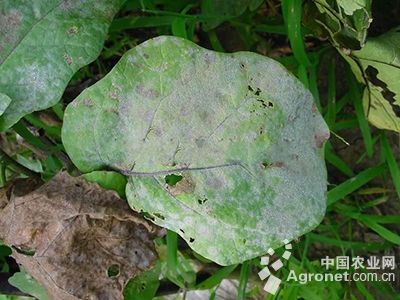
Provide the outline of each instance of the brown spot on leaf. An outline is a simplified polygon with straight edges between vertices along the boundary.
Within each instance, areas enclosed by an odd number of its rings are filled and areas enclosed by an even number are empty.
[[[109,92],[108,91],[108,95],[107,93],[108,97],[109,97],[114,100],[119,100],[118,93],[118,91],[117,90],[113,90]]]
[[[83,104],[88,107],[92,107],[94,104],[92,100],[93,99],[87,98],[86,97],[83,101]]]
[[[272,162],[268,164],[268,167],[275,167],[280,168],[284,166],[284,163],[281,161],[275,161],[277,162]]]
[[[143,84],[139,84],[136,88],[136,92],[140,95],[147,98],[158,98],[159,96],[159,92],[151,88],[146,88]]]
[[[315,141],[317,148],[321,148],[324,144],[325,141],[329,139],[329,132],[327,133],[316,133],[314,136]]]
[[[172,195],[175,196],[179,195],[183,193],[193,193],[195,189],[195,183],[189,174],[185,173],[186,174],[182,174],[182,179],[173,186],[171,186],[167,185],[167,188]]]
[[[68,34],[72,34],[71,35],[79,33],[78,32],[78,30],[77,26],[73,26],[68,29]]]
[[[131,210],[127,203],[118,198],[114,192],[104,190],[95,184],[88,183],[82,179],[72,177],[65,173],[60,173],[52,180],[24,196],[11,195],[10,201],[0,213],[0,238],[7,244],[14,247],[12,256],[45,288],[51,299],[123,299],[122,290],[127,280],[152,266],[156,256],[152,238],[163,232]],[[22,253],[20,249],[28,249],[32,256]]]
[[[65,55],[63,57],[65,62],[69,65],[71,65],[73,62],[73,60],[71,56],[67,54],[63,54]]]
[[[204,54],[204,58],[207,65],[211,65],[210,64],[214,63],[215,59],[214,55],[210,52],[207,52]]]
[[[318,111],[318,109],[315,103],[313,103],[312,106],[312,111],[313,113],[317,113]]]
[[[15,9],[9,11],[5,11],[2,9],[0,9],[0,32],[2,43],[0,50],[0,65],[7,55],[2,48],[8,49],[7,45],[14,45],[18,42],[19,38],[18,33],[22,18],[21,12]]]

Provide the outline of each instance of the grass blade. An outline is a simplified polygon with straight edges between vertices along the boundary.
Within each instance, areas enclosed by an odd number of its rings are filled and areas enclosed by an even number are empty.
[[[237,265],[236,263],[235,265],[227,266],[220,269],[214,274],[200,283],[196,285],[196,288],[201,289],[210,289],[221,283],[222,280],[224,279],[236,269]]]
[[[354,175],[354,173],[350,167],[338,156],[333,152],[332,147],[330,143],[327,143],[325,147],[325,158],[327,162],[328,162],[336,168],[341,172],[349,177],[355,176]]]
[[[325,116],[325,119],[330,129],[332,127],[335,122],[336,116],[336,109],[337,111],[336,104],[336,77],[335,72],[336,66],[334,58],[333,57],[329,66],[328,75],[328,91],[327,108],[327,112]]]
[[[380,236],[388,241],[397,245],[400,245],[400,237],[399,235],[380,225],[367,218],[360,218],[360,221],[369,228],[379,234]]]
[[[245,300],[246,298],[246,290],[249,274],[250,268],[250,264],[248,260],[241,265],[240,277],[238,290],[238,294],[237,299],[240,300]]]
[[[342,199],[351,193],[367,183],[376,177],[381,174],[386,170],[386,164],[381,164],[381,165],[369,168],[361,172],[355,176],[342,183],[329,191],[327,196],[328,200],[328,205],[332,205],[339,200]]]
[[[302,1],[294,0],[282,0],[282,6],[283,14],[285,22],[287,29],[288,35],[293,52],[294,55],[301,65],[302,63],[306,68],[311,67],[311,63],[305,50],[302,32],[301,31],[302,5]]]
[[[167,245],[167,265],[168,269],[172,274],[176,274],[177,273],[177,269],[178,261],[177,256],[178,246],[177,248],[178,237],[176,233],[172,231],[168,230],[167,233],[166,237]]]
[[[372,137],[369,125],[365,115],[362,102],[362,98],[360,94],[360,91],[355,81],[354,76],[350,72],[352,71],[347,71],[349,86],[349,93],[353,103],[355,110],[359,126],[363,139],[366,150],[368,157],[372,157],[373,153],[373,148]]]
[[[398,196],[400,200],[400,169],[398,164],[397,163],[386,136],[383,132],[381,135],[381,143],[383,154],[387,163],[392,179],[394,185]]]

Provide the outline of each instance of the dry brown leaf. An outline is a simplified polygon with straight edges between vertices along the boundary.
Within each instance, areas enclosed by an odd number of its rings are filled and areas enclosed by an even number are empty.
[[[18,196],[12,192],[9,202],[0,213],[0,238],[7,244],[13,247],[13,256],[47,291],[51,299],[123,299],[122,291],[127,280],[150,267],[157,257],[152,239],[163,231],[145,220],[138,214],[133,212],[125,202],[117,197],[115,193],[101,189],[98,185],[86,182],[82,179],[72,177],[65,173],[60,173],[52,180],[25,196]],[[108,277],[109,266],[120,273],[116,276]],[[33,250],[35,255],[27,255]]]

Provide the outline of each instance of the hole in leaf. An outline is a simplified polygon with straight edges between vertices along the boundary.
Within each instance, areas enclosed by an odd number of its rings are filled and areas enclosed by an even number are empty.
[[[190,237],[189,240],[190,243],[192,243],[196,240],[194,238]]]
[[[261,92],[261,91],[258,87],[255,93],[256,96],[259,96]]]
[[[145,290],[146,288],[146,283],[144,282],[142,282],[141,287],[142,290]]]
[[[111,278],[111,277],[115,277],[119,275],[120,271],[119,265],[115,264],[111,265],[110,265],[107,270],[107,276]]]
[[[268,168],[269,166],[269,162],[265,161],[263,161],[262,164],[263,168]]]
[[[208,201],[208,199],[206,198],[202,199],[198,199],[198,203],[201,205]]]
[[[171,174],[165,176],[165,180],[166,184],[168,184],[170,186],[175,186],[178,182],[182,180],[183,177],[179,175]]]
[[[184,234],[186,232],[182,229],[178,229]]]
[[[262,99],[257,99],[258,103],[259,101],[263,107],[265,108],[268,106],[264,103],[266,102]]]

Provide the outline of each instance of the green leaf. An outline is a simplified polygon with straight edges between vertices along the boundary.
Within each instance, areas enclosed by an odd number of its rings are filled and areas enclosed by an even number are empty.
[[[125,190],[127,181],[126,177],[116,172],[108,171],[96,171],[89,173],[81,175],[85,179],[90,182],[95,182],[105,189],[112,190],[116,191],[121,198],[125,198]]]
[[[369,1],[365,0],[337,0],[338,5],[342,8],[345,14],[350,16],[354,14],[355,11],[361,9],[361,10],[366,8],[364,7],[367,7]]]
[[[400,132],[400,87],[398,83],[400,82],[400,34],[399,30],[394,30],[378,37],[370,38],[363,49],[352,52],[351,57],[346,58],[356,76],[361,81],[367,80],[363,99],[364,109],[370,122],[376,127]]]
[[[76,166],[84,172],[108,168],[129,176],[126,194],[132,208],[147,212],[154,223],[176,232],[184,238],[193,249],[203,256],[223,265],[238,263],[264,253],[271,247],[279,247],[285,239],[294,239],[315,227],[324,216],[326,204],[326,171],[323,158],[323,144],[329,135],[329,130],[315,106],[311,95],[297,79],[275,61],[257,54],[245,52],[230,54],[218,53],[204,49],[187,40],[173,37],[160,37],[150,40],[127,52],[107,76],[86,90],[71,103],[65,111],[62,138],[66,150]],[[183,177],[173,185],[166,184],[166,176],[172,174]]]
[[[306,7],[306,11],[304,21],[307,27],[313,30],[316,34],[329,37],[336,47],[342,47],[350,49],[359,49],[364,46],[367,36],[368,29],[372,21],[371,6],[371,0],[340,0],[336,1],[332,0],[313,0],[314,4],[309,3]]]
[[[160,284],[159,278],[161,271],[161,263],[157,262],[156,266],[151,269],[144,272],[135,277],[129,281],[126,285],[124,289],[124,299],[131,300],[150,300],[154,299],[154,297]]]
[[[16,287],[21,291],[30,295],[31,295],[40,300],[46,300],[50,299],[47,294],[44,288],[38,284],[38,282],[32,277],[29,274],[22,270],[23,271],[17,272],[11,277],[8,280],[10,284]]]
[[[11,102],[11,99],[6,95],[2,93],[0,93],[0,116],[2,115],[8,106]]]
[[[262,0],[202,0],[202,14],[203,14],[211,19],[203,22],[203,28],[207,31],[216,27],[225,21],[239,16],[245,12],[248,7],[252,10],[254,10],[262,4]]]
[[[114,15],[122,4],[123,0],[100,1],[90,0],[85,1],[75,0],[66,1],[50,0],[25,1],[19,0],[4,0],[0,14],[0,68],[0,93],[7,95],[12,100],[0,118],[0,130],[4,130],[10,127],[26,114],[50,107],[57,103],[70,79],[77,70],[93,61],[99,54],[106,36],[109,25]]]

